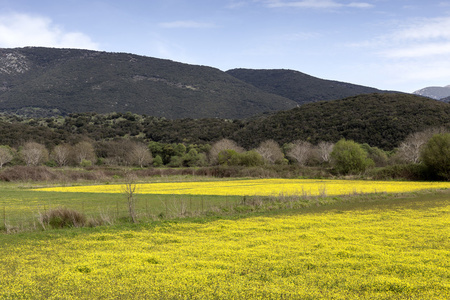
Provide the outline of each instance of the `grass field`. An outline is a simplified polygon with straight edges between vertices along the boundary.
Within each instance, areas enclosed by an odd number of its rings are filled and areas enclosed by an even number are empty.
[[[202,218],[91,228],[80,228],[39,232],[27,232],[11,235],[0,234],[0,299],[450,299],[450,193],[445,191],[359,201],[355,196],[351,201],[313,207],[223,219]],[[51,198],[49,191],[42,194]]]
[[[137,215],[139,219],[169,218],[220,213],[233,213],[244,210],[271,210],[286,207],[303,207],[342,201],[338,196],[347,195],[355,195],[363,193],[401,193],[418,191],[427,189],[450,188],[450,182],[407,182],[385,181],[339,180],[277,179],[213,180],[207,180],[195,177],[177,177],[171,182],[138,183],[135,198]],[[40,214],[53,208],[62,207],[72,208],[94,218],[101,218],[109,223],[128,216],[128,209],[123,191],[124,186],[119,184],[88,185],[82,186],[55,186],[51,187],[21,186],[14,184],[2,183],[0,187],[2,191],[0,195],[0,224],[14,228],[39,227],[37,221]]]

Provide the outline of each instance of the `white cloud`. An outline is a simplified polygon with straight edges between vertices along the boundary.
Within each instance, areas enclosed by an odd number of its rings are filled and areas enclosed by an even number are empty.
[[[360,2],[353,2],[348,4],[344,4],[333,0],[314,0],[292,1],[270,0],[266,2],[267,6],[272,8],[283,7],[303,8],[324,9],[340,8],[344,7],[361,8],[370,8],[374,6],[368,3]]]
[[[397,30],[393,35],[394,38],[405,40],[419,40],[434,39],[441,38],[450,39],[450,19],[449,17],[443,18],[423,19],[417,20],[409,24],[404,25],[401,29]]]
[[[214,24],[208,23],[204,23],[193,21],[176,21],[172,22],[168,22],[160,23],[159,26],[163,28],[167,28],[171,29],[176,28],[210,28],[215,27]]]
[[[380,52],[385,56],[389,58],[417,58],[431,56],[446,55],[450,55],[450,42],[445,42],[441,43],[428,43],[421,45],[416,45],[407,47],[403,47],[390,49],[384,52]]]
[[[25,14],[13,14],[9,15],[0,15],[0,47],[7,47],[42,46],[49,47],[72,48],[90,49],[95,50],[99,48],[98,44],[92,41],[90,37],[80,32],[68,32],[56,25],[52,24],[52,21],[48,18],[37,16],[33,16]]]

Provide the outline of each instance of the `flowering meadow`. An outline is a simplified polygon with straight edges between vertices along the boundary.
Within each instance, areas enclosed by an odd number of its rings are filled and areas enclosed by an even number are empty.
[[[383,202],[357,206],[326,209],[322,206],[315,211],[304,212],[300,211],[276,215],[270,214],[231,220],[213,220],[153,223],[124,226],[26,232],[16,235],[0,234],[0,299],[450,299],[450,199],[448,191],[415,198],[403,198],[387,203]]]
[[[323,180],[301,179],[250,179],[247,180],[209,181],[187,182],[141,183],[137,185],[136,191],[141,194],[160,194],[183,195],[219,195],[226,196],[230,195],[251,196],[308,195],[316,196],[319,195],[341,195],[371,193],[403,193],[429,189],[450,189],[450,182],[428,182],[382,181],[344,180]],[[56,187],[36,189],[42,191],[69,192],[106,193],[119,193],[123,192],[123,185],[96,185],[92,186]]]

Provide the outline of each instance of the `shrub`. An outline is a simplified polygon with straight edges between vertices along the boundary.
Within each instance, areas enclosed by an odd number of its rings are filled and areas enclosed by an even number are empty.
[[[437,134],[432,137],[425,145],[421,153],[421,158],[423,162],[432,176],[445,179],[450,181],[450,132],[445,134]]]
[[[53,228],[76,227],[81,227],[85,225],[86,221],[86,217],[81,213],[75,210],[62,207],[50,210],[41,215],[40,218],[41,224],[47,225]]]
[[[367,152],[357,143],[353,141],[343,139],[335,144],[331,153],[331,157],[333,161],[335,170],[342,174],[351,174],[364,172],[367,168],[374,165],[373,161],[367,157]]]

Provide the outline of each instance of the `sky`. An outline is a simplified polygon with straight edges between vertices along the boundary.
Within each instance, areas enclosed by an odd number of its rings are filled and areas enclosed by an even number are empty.
[[[341,81],[389,90],[412,92],[425,87],[450,85],[450,0],[283,0],[85,0],[0,0],[0,48],[35,46],[90,49],[111,52],[124,52],[172,60],[185,63],[215,67],[224,71],[236,68],[267,69],[291,69],[324,79]]]

